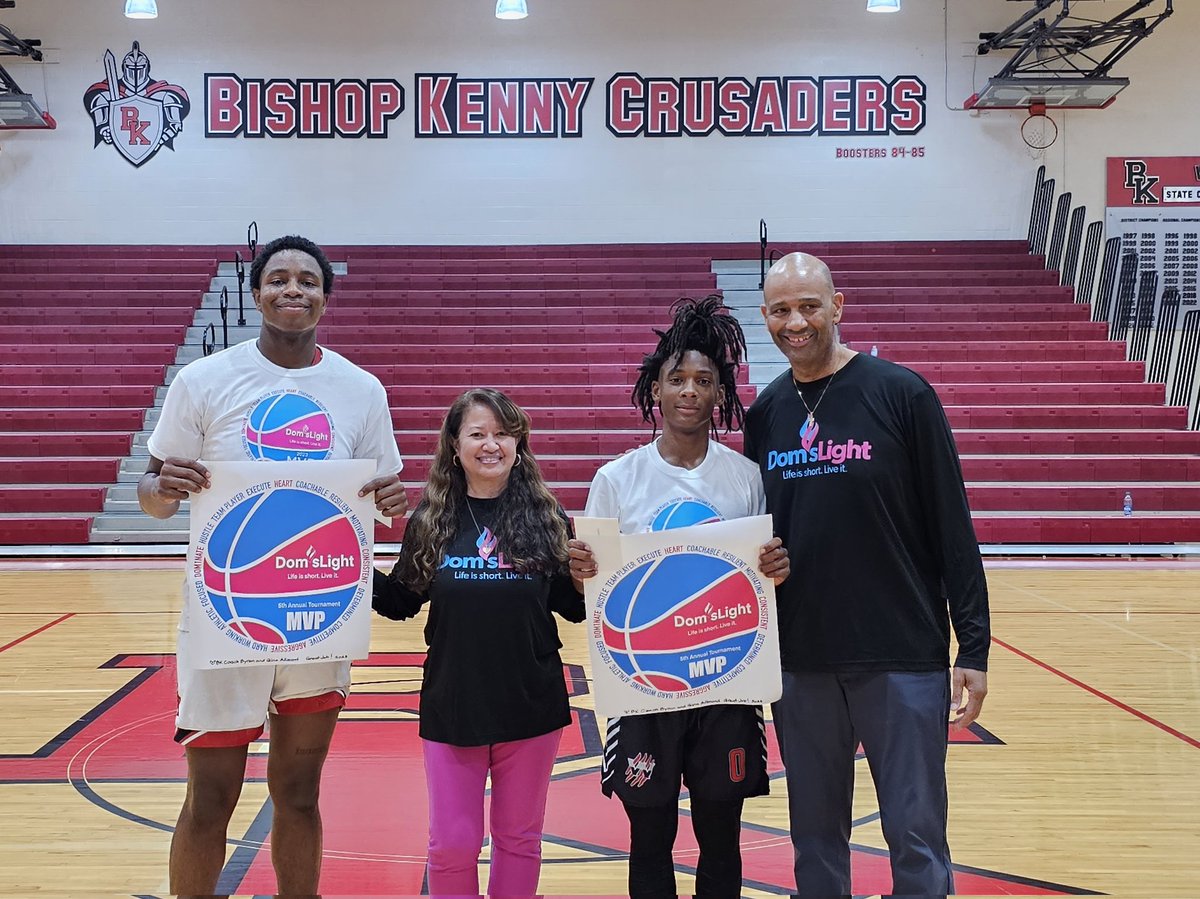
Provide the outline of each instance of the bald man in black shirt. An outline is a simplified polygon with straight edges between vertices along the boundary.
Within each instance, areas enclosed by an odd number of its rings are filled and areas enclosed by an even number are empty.
[[[784,694],[773,710],[787,777],[797,890],[802,896],[851,893],[849,844],[855,751],[861,741],[877,788],[883,833],[889,845],[895,894],[940,895],[955,890],[946,835],[947,801],[945,772],[947,721],[964,728],[978,716],[986,691],[990,629],[986,583],[953,437],[934,389],[913,371],[842,346],[836,333],[844,299],[834,288],[828,267],[818,258],[797,252],[783,258],[767,273],[762,311],[770,334],[791,367],[764,390],[747,414],[745,454],[761,467],[769,510],[796,569],[778,591]],[[961,649],[953,669],[949,659],[951,622]]]

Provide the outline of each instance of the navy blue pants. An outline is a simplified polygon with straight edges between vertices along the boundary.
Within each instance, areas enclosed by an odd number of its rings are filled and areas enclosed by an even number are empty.
[[[782,698],[773,705],[774,719],[787,779],[791,838],[794,848],[797,891],[799,895],[850,895],[850,843],[855,750],[861,741],[875,785],[884,835],[889,847],[894,894],[947,895],[954,891],[949,849],[946,841],[947,797],[945,770],[950,689],[949,672],[785,673]]]

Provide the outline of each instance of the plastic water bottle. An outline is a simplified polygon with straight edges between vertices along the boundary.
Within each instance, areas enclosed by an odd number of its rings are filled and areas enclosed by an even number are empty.
[[[870,352],[870,356],[877,357],[878,355],[878,345],[872,345]]]
[[[1123,515],[1130,518],[1133,514],[1133,500],[1131,492],[1126,492],[1123,499]]]

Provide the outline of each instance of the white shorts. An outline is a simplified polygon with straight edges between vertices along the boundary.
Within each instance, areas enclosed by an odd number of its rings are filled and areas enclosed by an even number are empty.
[[[247,745],[262,734],[268,714],[305,714],[343,707],[351,680],[350,661],[248,666],[235,668],[203,669],[191,667],[188,631],[179,631],[177,648],[177,686],[179,700],[175,740],[183,745],[195,747],[222,747]]]

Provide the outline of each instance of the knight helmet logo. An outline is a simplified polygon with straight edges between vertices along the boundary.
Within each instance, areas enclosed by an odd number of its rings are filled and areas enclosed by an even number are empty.
[[[89,86],[82,100],[93,120],[95,147],[102,142],[112,145],[132,166],[139,167],[150,159],[164,146],[174,150],[173,141],[180,132],[191,107],[187,92],[180,86],[150,79],[150,59],[140,48],[139,42],[134,41],[130,52],[123,58],[119,72],[114,54],[107,49],[104,56],[105,80]]]

